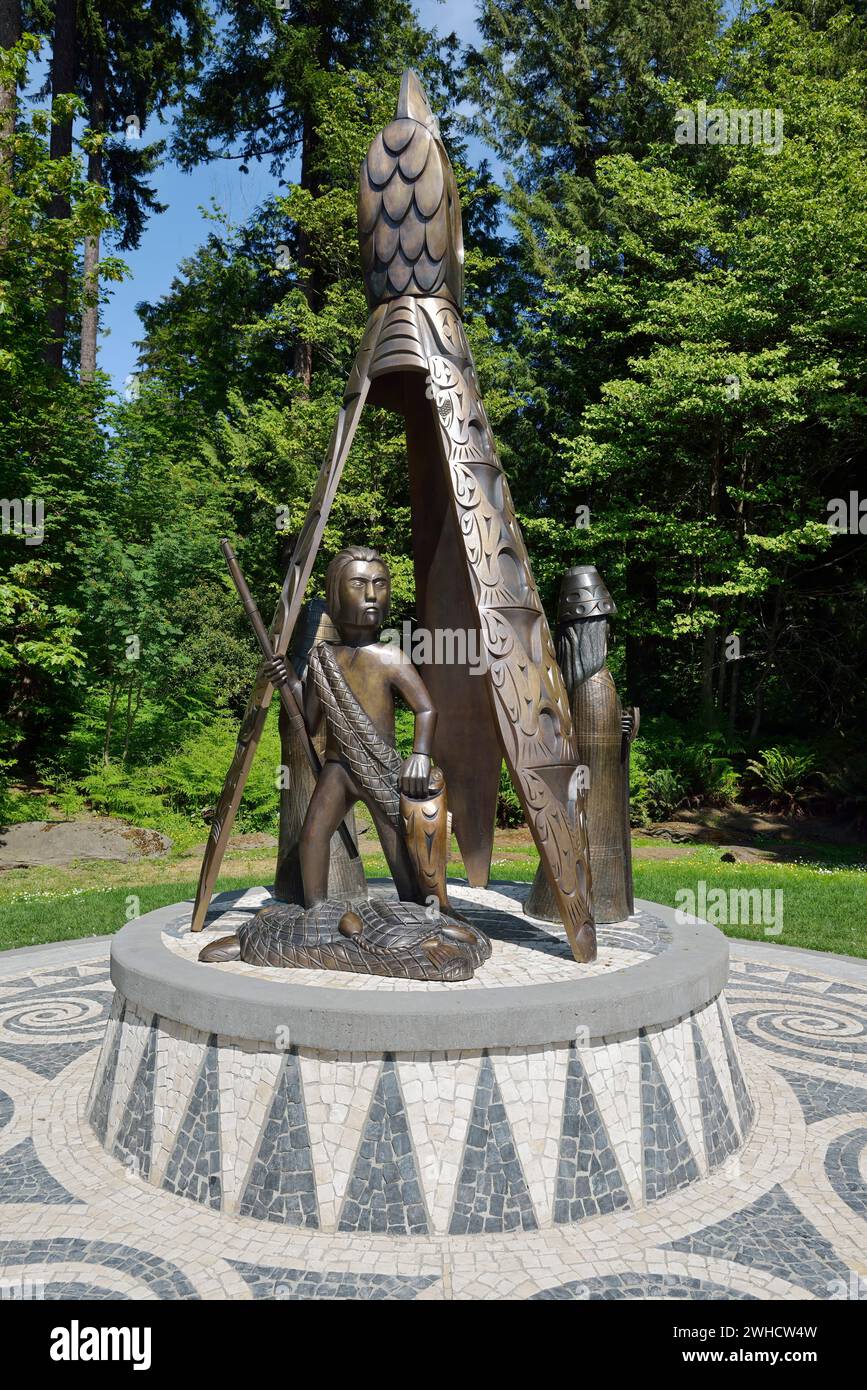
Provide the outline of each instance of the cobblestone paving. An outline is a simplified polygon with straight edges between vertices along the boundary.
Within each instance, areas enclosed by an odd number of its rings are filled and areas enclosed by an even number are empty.
[[[664,1126],[674,1166],[659,1176],[660,1197],[639,1211],[618,1196],[633,1179],[616,1169],[577,1054],[570,1067],[563,1133],[596,1136],[593,1164],[574,1161],[569,1145],[555,1177],[562,1222],[542,1230],[526,1222],[522,1165],[513,1153],[494,1073],[481,1075],[467,1102],[483,1160],[461,1173],[450,1234],[430,1235],[402,1139],[404,1098],[392,1070],[379,1082],[352,1175],[352,1229],[327,1233],[317,1227],[294,1062],[287,1056],[272,1115],[275,1147],[288,1135],[282,1178],[274,1189],[258,1190],[252,1173],[236,1216],[179,1195],[182,1181],[209,1187],[212,1171],[200,1161],[213,1113],[213,1077],[205,1070],[191,1095],[177,1159],[149,1175],[105,1152],[84,1116],[98,1052],[112,1005],[107,941],[54,948],[53,965],[0,959],[0,1297],[103,1299],[616,1300],[867,1299],[867,966],[735,941],[718,1051],[708,1050],[687,1023],[682,1036],[706,1082],[699,1131],[721,1133],[711,1108],[728,1106],[741,1129],[751,1103],[756,1115],[743,1150],[707,1153],[708,1175],[678,1188],[679,1132],[695,1142],[683,1096],[669,1094],[647,1121]],[[96,1109],[121,1159],[137,1129],[146,1124],[156,1065],[148,1039],[139,1056],[121,1059],[137,1082],[122,1114]],[[735,1037],[745,1075],[743,1092],[733,1081],[731,1098],[719,1084]],[[515,1213],[515,1230],[484,1233],[485,1219],[495,1198]],[[264,1217],[270,1204],[295,1203],[310,1220],[290,1228]],[[659,1083],[648,1048],[646,1103]],[[404,1229],[391,1234],[389,1210]],[[580,1208],[581,1224],[571,1224],[570,1208]],[[410,1231],[404,1215],[418,1206]]]

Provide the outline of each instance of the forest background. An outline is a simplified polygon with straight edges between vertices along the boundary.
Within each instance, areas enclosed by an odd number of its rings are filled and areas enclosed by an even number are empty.
[[[732,14],[710,1],[482,0],[475,44],[426,29],[406,0],[55,0],[0,0],[0,823],[39,818],[34,793],[47,787],[60,807],[110,812],[194,843],[218,797],[258,657],[217,545],[228,534],[266,618],[274,610],[285,560],[306,508],[366,315],[355,230],[356,174],[371,137],[393,117],[401,70],[413,65],[425,82],[459,181],[466,234],[467,326],[486,403],[549,616],[566,566],[595,563],[618,602],[610,662],[623,697],[643,710],[633,769],[633,820],[644,824],[689,804],[747,799],[776,810],[823,810],[863,818],[867,765],[862,729],[867,668],[867,502],[857,494],[866,449],[867,25],[863,0],[775,0]],[[214,212],[207,237],[158,301],[142,304],[138,367],[120,396],[98,362],[106,302],[154,217],[172,218],[155,193],[154,172],[168,160],[187,170],[216,159],[269,168],[280,189],[239,226]],[[321,592],[325,560],[345,543],[374,544],[393,567],[395,624],[414,617],[405,445],[397,416],[367,410],[337,497],[311,591]],[[239,830],[275,829],[279,749],[274,710],[242,807]],[[782,119],[780,144],[718,142],[736,111]],[[704,141],[676,139],[685,111],[695,111]],[[504,778],[500,820],[515,824],[520,809]],[[469,152],[488,148],[502,177]]]

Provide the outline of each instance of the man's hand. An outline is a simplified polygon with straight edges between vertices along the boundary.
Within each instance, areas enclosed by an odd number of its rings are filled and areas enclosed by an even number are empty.
[[[429,782],[431,766],[431,758],[425,754],[413,753],[404,763],[401,771],[400,782],[400,789],[406,795],[415,799],[422,799],[427,797],[429,789]]]
[[[276,687],[288,686],[297,699],[301,698],[303,688],[295,673],[284,656],[274,656],[264,663],[264,670],[270,683]]]

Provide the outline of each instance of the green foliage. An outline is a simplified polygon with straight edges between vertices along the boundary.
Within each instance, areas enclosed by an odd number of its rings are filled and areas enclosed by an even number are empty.
[[[741,780],[732,761],[738,750],[720,732],[684,731],[670,719],[643,722],[639,738],[632,744],[630,774],[631,821],[637,824],[668,819],[674,811],[685,806],[720,806],[732,802],[740,792]]]
[[[515,828],[525,823],[524,811],[513,784],[505,763],[501,763],[501,767],[496,812],[496,824],[503,828]]]
[[[771,809],[793,814],[801,814],[810,800],[816,797],[816,760],[812,753],[795,753],[776,746],[761,751],[757,758],[747,760],[747,769],[757,786],[768,795]]]
[[[674,12],[636,0],[483,0],[477,51],[426,34],[404,0],[347,0],[334,26],[307,5],[187,0],[174,11],[113,3],[81,10],[76,93],[58,98],[51,116],[22,97],[39,40],[29,36],[0,59],[0,82],[17,111],[0,156],[0,444],[6,496],[44,501],[45,540],[0,536],[0,815],[21,813],[9,774],[39,772],[56,786],[59,814],[72,814],[85,794],[95,806],[201,835],[227,765],[259,657],[219,556],[219,536],[231,537],[265,618],[273,612],[292,540],[300,529],[366,315],[355,228],[356,172],[369,139],[393,114],[401,68],[419,67],[441,121],[461,192],[466,236],[467,334],[543,598],[552,609],[562,569],[580,560],[598,564],[618,603],[611,662],[620,689],[646,716],[632,756],[632,815],[638,822],[737,797],[746,746],[753,756],[748,792],[781,809],[805,804],[822,782],[823,804],[862,815],[864,781],[850,754],[860,735],[867,646],[867,555],[858,536],[828,531],[828,502],[856,488],[867,410],[867,177],[867,40],[863,15],[847,4],[761,3],[729,22],[712,0],[687,0]],[[157,303],[145,306],[137,399],[116,403],[102,380],[79,382],[70,369],[84,303],[80,254],[86,238],[135,244],[155,201],[147,179],[162,148],[128,149],[93,126],[94,58],[108,63],[109,120],[179,98],[170,147],[185,168],[216,156],[267,159],[284,182],[240,227],[215,211],[208,236]],[[309,588],[319,594],[327,558],[347,542],[375,544],[393,567],[393,621],[416,616],[405,442],[399,415],[365,408]],[[782,146],[677,144],[677,112],[703,100],[726,109],[783,110]],[[463,96],[476,98],[479,126],[507,168],[505,190],[471,164],[454,116]],[[257,762],[239,824],[274,825],[276,734],[269,723],[267,758]],[[51,300],[59,275],[70,283],[66,369],[48,365]],[[69,157],[50,158],[51,123],[74,115],[92,126]],[[799,771],[797,742],[821,727],[836,735],[834,753]],[[500,824],[520,823],[519,801],[504,773],[497,806]],[[399,715],[398,744],[408,753],[412,720]],[[113,257],[101,265],[104,281],[125,273]],[[573,526],[577,506],[589,507],[590,527]]]
[[[179,825],[185,841],[191,837],[185,831],[191,827],[199,837],[207,831],[208,819],[216,804],[237,740],[237,722],[224,718],[205,726],[188,737],[176,751],[162,761],[126,770],[116,763],[96,767],[80,779],[79,785],[94,809],[173,834],[172,827]],[[280,745],[275,711],[267,722],[251,771],[236,822],[237,832],[262,831],[276,832],[279,804],[276,775],[280,762]]]

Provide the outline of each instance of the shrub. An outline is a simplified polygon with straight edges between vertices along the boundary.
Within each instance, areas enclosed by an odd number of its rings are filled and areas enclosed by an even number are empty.
[[[667,819],[675,810],[686,805],[724,805],[734,800],[740,789],[740,779],[732,761],[732,755],[737,753],[738,744],[727,740],[718,732],[692,734],[665,717],[642,724],[641,732],[631,751],[630,794],[630,817],[633,825]]]
[[[513,785],[505,763],[501,763],[500,780],[497,800],[496,821],[497,826],[501,828],[514,828],[523,825],[525,820],[523,807]]]
[[[201,830],[207,825],[207,813],[215,808],[235,749],[239,725],[226,716],[192,733],[175,753],[150,767],[125,768],[115,763],[94,767],[79,783],[93,808],[104,813],[116,815],[142,825],[165,829],[166,822],[179,816]],[[276,708],[267,721],[250,773],[235,825],[239,832],[265,830],[276,832],[279,804],[276,774],[281,758]]]
[[[747,760],[747,771],[756,785],[767,798],[770,809],[796,815],[803,814],[809,801],[818,795],[817,782],[819,778],[814,754],[807,752],[800,753],[776,747],[771,747],[760,752],[757,758]]]

